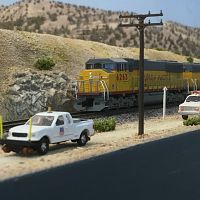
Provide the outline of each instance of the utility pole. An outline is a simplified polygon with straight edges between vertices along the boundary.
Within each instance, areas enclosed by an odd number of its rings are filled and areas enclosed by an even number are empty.
[[[151,24],[150,19],[148,23],[145,22],[145,19],[149,17],[156,17],[163,16],[162,10],[159,14],[152,14],[151,15],[150,10],[148,14],[144,14],[138,15],[139,14],[133,15],[134,14],[128,15],[123,15],[125,16],[119,15],[120,23],[119,27],[135,27],[139,30],[140,34],[140,55],[139,74],[139,96],[138,100],[139,112],[139,120],[138,135],[143,135],[144,133],[144,29],[149,26],[154,26],[163,25],[162,19],[160,23],[152,23]],[[133,19],[137,19],[138,21],[138,23],[134,23]],[[123,23],[123,21],[124,19],[129,22]]]

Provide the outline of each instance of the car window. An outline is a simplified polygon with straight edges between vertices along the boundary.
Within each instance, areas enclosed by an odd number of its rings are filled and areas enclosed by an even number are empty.
[[[189,96],[186,100],[186,102],[200,102],[200,96]]]
[[[54,116],[48,116],[36,115],[32,117],[32,125],[39,126],[51,126],[54,119]],[[31,121],[29,121],[25,124],[29,125],[29,122]]]
[[[71,123],[70,119],[68,115],[66,115],[66,120],[69,125]]]
[[[59,126],[64,125],[64,120],[63,116],[59,116],[56,122],[56,126]]]

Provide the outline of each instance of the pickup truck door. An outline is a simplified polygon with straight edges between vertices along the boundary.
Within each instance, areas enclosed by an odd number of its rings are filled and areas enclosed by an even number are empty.
[[[74,128],[73,122],[71,116],[68,115],[70,114],[66,114],[65,119],[65,128],[64,133],[65,131],[65,140],[69,140],[74,139],[74,130],[73,126]]]
[[[53,143],[60,142],[65,140],[65,123],[64,116],[60,115],[60,117],[59,115],[55,123],[55,129],[53,139]]]

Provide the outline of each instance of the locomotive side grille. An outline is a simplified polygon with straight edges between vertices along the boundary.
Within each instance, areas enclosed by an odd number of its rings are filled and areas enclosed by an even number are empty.
[[[15,137],[27,137],[27,133],[18,133],[14,132],[11,134]]]

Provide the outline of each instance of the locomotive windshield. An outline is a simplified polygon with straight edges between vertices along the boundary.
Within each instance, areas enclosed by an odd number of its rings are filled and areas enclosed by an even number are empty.
[[[86,69],[93,69],[93,64],[86,64]]]
[[[86,69],[101,69],[102,68],[102,64],[100,63],[96,63],[94,64],[86,64]]]
[[[104,69],[108,71],[114,70],[115,69],[115,65],[112,63],[101,63],[89,64],[90,63],[86,64],[86,69]]]

